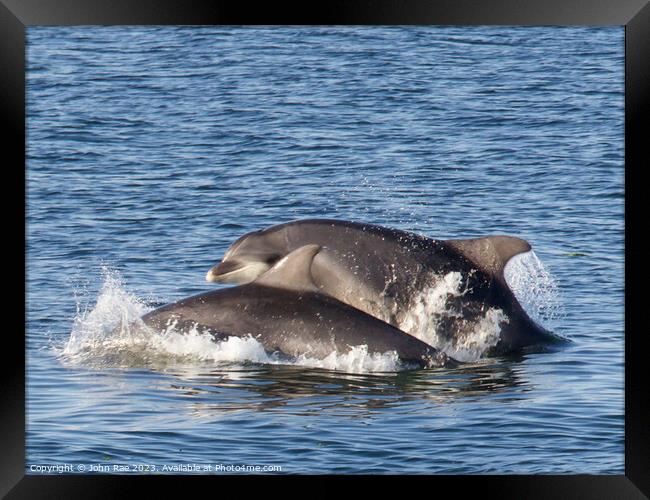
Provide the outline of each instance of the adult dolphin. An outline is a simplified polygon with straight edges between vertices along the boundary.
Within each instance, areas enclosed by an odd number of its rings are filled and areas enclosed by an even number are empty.
[[[433,344],[430,333],[435,330],[435,341],[440,345],[452,343],[468,346],[475,344],[477,335],[485,335],[485,320],[491,318],[498,323],[497,334],[491,341],[487,354],[499,354],[538,347],[560,342],[560,338],[538,325],[529,317],[508,286],[503,274],[505,266],[513,256],[531,250],[530,244],[520,238],[499,235],[473,239],[437,240],[411,233],[371,224],[325,219],[306,219],[273,226],[246,234],[233,243],[220,263],[209,270],[206,276],[207,281],[242,284],[255,279],[293,250],[307,244],[317,244],[323,248],[313,260],[312,269],[313,280],[320,291]],[[444,301],[444,309],[435,301]]]
[[[161,331],[172,325],[177,329],[194,328],[211,333],[218,340],[234,336],[239,337],[250,335],[258,340],[268,352],[278,351],[289,356],[304,356],[322,359],[334,352],[345,355],[353,346],[367,346],[369,353],[396,352],[400,360],[423,367],[449,366],[456,363],[448,356],[425,343],[372,316],[319,292],[311,277],[312,261],[321,248],[317,245],[306,245],[290,252],[266,272],[251,283],[196,295],[162,307],[146,314],[141,318],[145,325]]]

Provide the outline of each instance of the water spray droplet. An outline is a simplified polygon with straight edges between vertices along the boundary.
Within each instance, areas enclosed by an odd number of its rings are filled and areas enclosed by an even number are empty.
[[[564,308],[558,283],[532,250],[516,256],[509,261],[504,270],[504,276],[509,286],[522,306],[535,322],[553,330],[564,316]]]

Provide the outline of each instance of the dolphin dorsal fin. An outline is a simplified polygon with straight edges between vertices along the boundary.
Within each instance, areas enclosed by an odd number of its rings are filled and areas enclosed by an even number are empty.
[[[319,251],[321,247],[315,244],[310,244],[295,249],[280,260],[270,269],[253,282],[256,284],[294,290],[302,290],[317,291],[318,289],[313,280],[311,272],[311,265],[314,258]]]
[[[446,240],[450,245],[462,254],[476,265],[482,270],[489,273],[498,278],[504,279],[503,274],[504,269],[509,260],[516,255],[530,251],[532,247],[528,242],[522,239],[510,236],[498,235],[472,239],[450,240]]]

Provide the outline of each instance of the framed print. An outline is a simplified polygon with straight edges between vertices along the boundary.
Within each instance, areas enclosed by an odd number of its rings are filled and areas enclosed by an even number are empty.
[[[3,494],[10,498],[50,496],[83,497],[90,487],[111,498],[129,491],[136,481],[168,485],[171,477],[283,480],[303,475],[345,482],[350,476],[407,477],[424,485],[471,485],[501,497],[645,498],[648,494],[647,395],[637,285],[641,243],[633,228],[641,208],[638,176],[645,159],[650,8],[645,3],[489,2],[331,3],[313,11],[203,2],[134,7],[106,1],[58,3],[5,1],[1,7],[3,116],[6,120],[8,191],[18,197],[10,211],[15,235],[25,246],[7,267],[19,270],[6,306],[23,325],[6,331]]]

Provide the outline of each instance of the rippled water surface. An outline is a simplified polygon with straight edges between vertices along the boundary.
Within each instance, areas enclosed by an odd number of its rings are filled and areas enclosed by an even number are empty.
[[[164,473],[163,465],[279,466],[288,473],[623,473],[624,408],[623,247],[623,28],[372,27],[356,28],[37,27],[28,29],[27,302],[27,472],[34,473],[33,465],[143,465]],[[353,219],[418,232],[436,238],[512,234],[529,240],[546,271],[531,275],[522,264],[508,277],[533,315],[540,309],[547,326],[573,342],[556,352],[474,360],[454,369],[382,371],[380,362],[363,355],[320,365],[274,363],[245,342],[217,347],[196,336],[144,342],[107,335],[110,322],[216,286],[203,281],[206,272],[241,233],[308,216]]]

